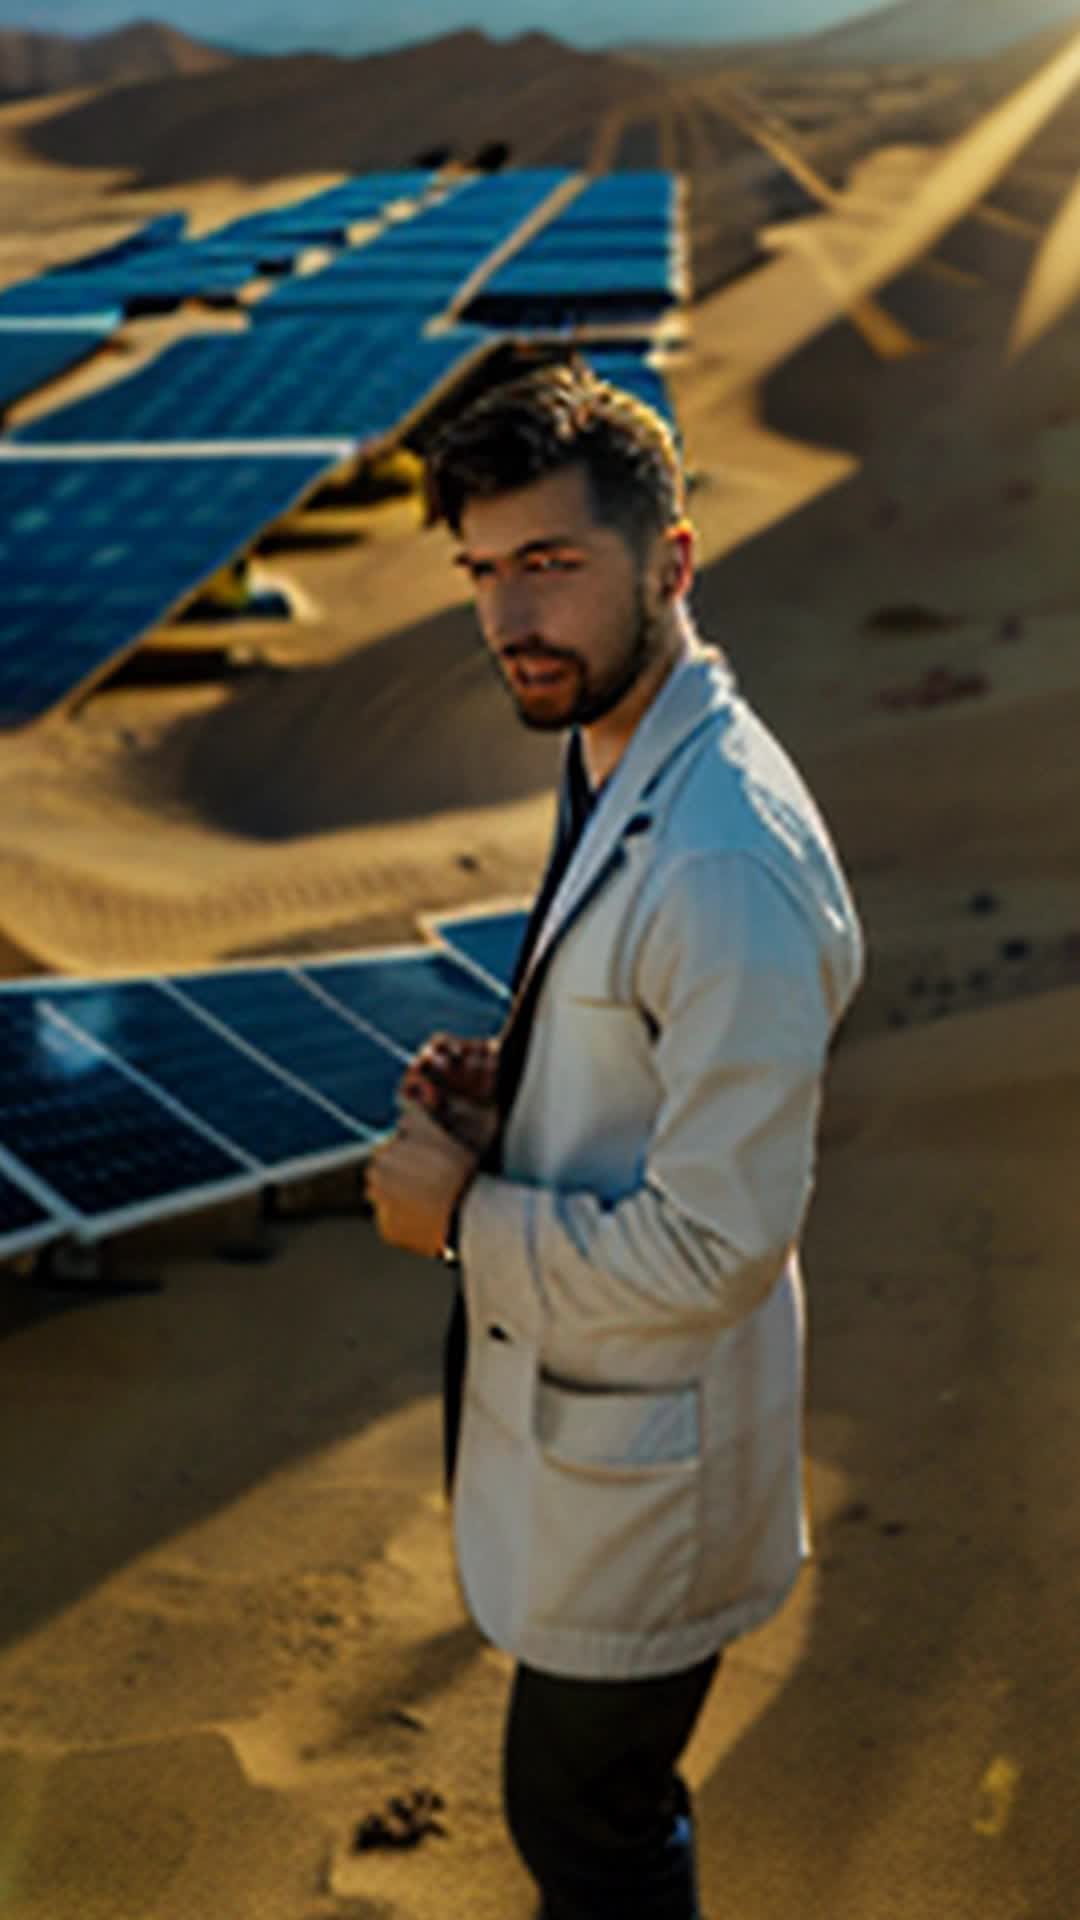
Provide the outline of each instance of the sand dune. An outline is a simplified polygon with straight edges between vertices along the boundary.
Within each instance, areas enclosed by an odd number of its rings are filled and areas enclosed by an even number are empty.
[[[252,182],[329,168],[347,170],[406,165],[420,149],[447,142],[466,158],[489,140],[509,139],[520,162],[562,122],[580,127],[578,159],[584,158],[600,117],[655,90],[639,70],[613,56],[580,52],[544,35],[526,34],[503,44],[471,29],[394,51],[350,61],[317,54],[246,60],[207,75],[164,80],[127,91],[122,105],[102,95],[37,122],[31,145],[36,156],[68,167],[121,167],[145,186],[184,185],[199,177],[226,176]],[[198,141],[192,141],[191,118],[198,121]]]
[[[0,1761],[9,1911],[20,1920],[119,1920],[134,1910],[166,1920],[225,1903],[241,1920],[338,1914],[442,1920],[460,1898],[482,1920],[531,1911],[524,1879],[499,1833],[497,1729],[507,1672],[465,1621],[448,1569],[445,1521],[433,1485],[442,1282],[427,1266],[380,1252],[365,1225],[345,1218],[280,1229],[278,1257],[261,1271],[224,1266],[195,1242],[142,1236],[142,1267],[167,1257],[168,1290],[25,1326],[0,1347],[4,1436],[25,1466],[3,1484],[4,1534],[33,1573],[4,1606]],[[952,1914],[1002,1916],[1071,1884],[1078,1862],[1071,1810],[1076,1716],[1070,1575],[1080,1537],[1054,1482],[1077,1434],[1070,1339],[1074,1228],[1068,1127],[1076,1112],[1079,1026],[1076,995],[858,1046],[834,1069],[831,1128],[807,1254],[815,1312],[809,1447],[818,1557],[781,1619],[737,1648],[692,1745],[688,1766],[699,1795],[704,1884],[762,1916],[801,1898],[807,1911],[916,1916],[934,1887]],[[364,1815],[421,1784],[441,1794],[447,1833],[404,1855],[353,1853],[350,1840]],[[1038,1845],[1009,1813],[1038,1791]]]

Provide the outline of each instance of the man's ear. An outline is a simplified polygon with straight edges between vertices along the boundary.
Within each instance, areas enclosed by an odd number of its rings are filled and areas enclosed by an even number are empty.
[[[665,548],[661,570],[661,590],[665,598],[674,600],[682,597],[689,589],[694,574],[694,533],[691,523],[684,518],[667,528],[664,535]]]

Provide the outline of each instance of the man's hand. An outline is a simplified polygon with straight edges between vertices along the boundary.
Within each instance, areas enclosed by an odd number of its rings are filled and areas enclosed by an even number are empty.
[[[402,1081],[399,1096],[403,1104],[417,1103],[478,1157],[482,1157],[497,1133],[498,1117],[495,1100],[498,1041],[493,1039],[468,1039],[442,1033],[434,1035],[413,1057]]]
[[[436,1258],[444,1247],[452,1210],[474,1174],[479,1156],[440,1125],[416,1101],[406,1101],[394,1136],[374,1152],[367,1165],[366,1190],[374,1209],[378,1232],[391,1245]]]
[[[418,1099],[431,1111],[435,1111],[440,1097],[450,1095],[482,1106],[494,1100],[499,1042],[494,1039],[470,1039],[437,1032],[414,1054],[401,1084],[404,1097]]]

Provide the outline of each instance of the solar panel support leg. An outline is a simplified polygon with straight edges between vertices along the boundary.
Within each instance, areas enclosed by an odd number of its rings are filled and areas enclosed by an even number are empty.
[[[58,1295],[104,1298],[160,1292],[164,1283],[158,1275],[135,1269],[126,1270],[112,1259],[108,1243],[85,1243],[60,1239],[41,1249],[29,1282],[37,1290]]]

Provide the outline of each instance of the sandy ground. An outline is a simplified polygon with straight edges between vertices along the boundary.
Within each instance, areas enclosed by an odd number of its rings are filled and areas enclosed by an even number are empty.
[[[1005,350],[1026,267],[1014,238],[973,223],[966,281],[912,273],[885,294],[921,350],[884,363],[845,325],[806,345],[754,402],[732,396],[723,294],[694,311],[694,350],[672,375],[691,466],[701,556],[696,612],[812,780],[851,870],[871,940],[870,978],[832,1067],[806,1261],[813,1323],[807,1449],[817,1553],[784,1614],[734,1650],[692,1745],[707,1915],[1070,1920],[1080,1868],[1075,1792],[1080,1745],[1075,1637],[1079,1571],[1075,1164],[1080,1073],[1075,745],[1080,710],[1076,504],[1080,323],[1074,314],[1010,369]],[[249,1224],[242,1212],[131,1236],[109,1254],[114,1279],[164,1287],[81,1303],[11,1272],[0,1287],[0,1912],[5,1920],[527,1920],[532,1898],[498,1818],[499,1723],[509,1667],[468,1624],[453,1579],[439,1478],[438,1373],[446,1284],[440,1270],[383,1249],[342,1182],[334,1200],[273,1224],[265,1262],[222,1258]],[[266,563],[301,589],[311,613],[303,625],[230,629],[277,667],[246,678],[119,686],[0,749],[0,970],[121,968],[398,939],[426,909],[529,889],[549,831],[552,748],[514,731],[435,534],[405,501],[374,510],[350,544],[278,546]],[[185,198],[204,222],[276,196],[226,184],[159,196],[28,160],[17,135],[22,108],[0,116],[5,280]],[[353,1850],[358,1822],[417,1786],[442,1795],[441,1833],[402,1854]],[[983,678],[985,690],[932,708],[888,703],[935,671]],[[145,329],[127,342],[136,357],[162,337]]]

